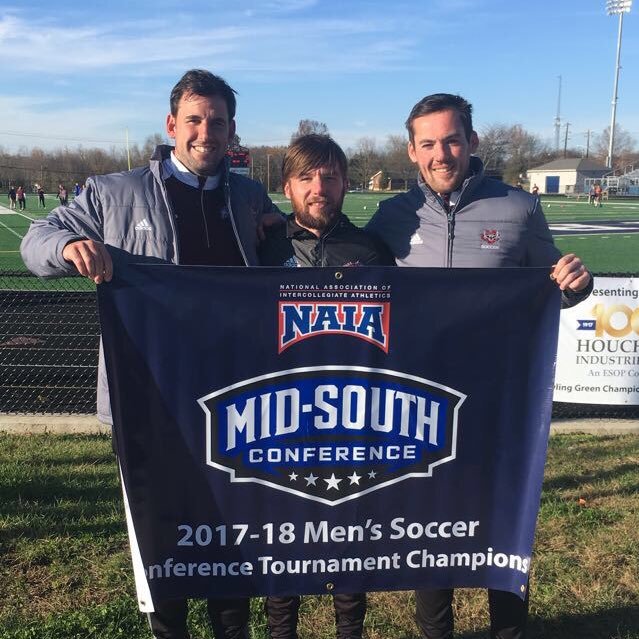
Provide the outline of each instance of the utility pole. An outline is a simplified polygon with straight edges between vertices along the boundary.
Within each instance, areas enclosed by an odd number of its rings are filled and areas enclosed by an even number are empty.
[[[126,146],[127,158],[128,170],[131,170],[131,161],[130,157],[129,140],[129,134],[128,127],[126,127]]]
[[[271,155],[267,153],[267,193],[270,193],[270,159]]]
[[[560,75],[558,76],[559,84],[558,93],[557,108],[557,112],[554,125],[555,129],[555,149],[557,153],[559,150],[560,131],[561,123],[560,112],[561,96],[562,80],[562,76]]]
[[[570,124],[571,123],[567,122],[565,124],[565,133],[564,148],[563,157],[566,158],[567,154],[568,133]]]
[[[591,130],[587,130],[587,132],[583,135],[586,135],[587,140],[586,149],[586,153],[585,157],[588,158],[589,156],[589,148],[590,142]]]

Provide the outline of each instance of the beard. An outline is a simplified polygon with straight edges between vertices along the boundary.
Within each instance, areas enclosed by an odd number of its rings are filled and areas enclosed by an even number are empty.
[[[325,209],[314,214],[310,214],[308,207],[305,207],[301,212],[295,212],[295,219],[299,225],[305,228],[323,232],[326,228],[330,226],[337,217],[339,212],[333,209]]]
[[[314,201],[312,200],[308,203],[292,201],[293,209],[296,222],[301,226],[307,229],[322,232],[333,224],[340,214],[342,202],[334,202],[323,200],[325,206],[321,207],[313,206],[313,214],[310,210],[310,206]]]

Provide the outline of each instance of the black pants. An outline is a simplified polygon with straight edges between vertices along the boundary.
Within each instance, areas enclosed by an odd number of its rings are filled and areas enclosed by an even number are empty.
[[[335,613],[336,629],[336,638],[341,639],[361,639],[366,611],[366,594],[362,593],[355,594],[333,594],[333,601]],[[297,630],[298,614],[300,603],[300,596],[293,597],[267,597],[265,601],[265,609],[269,632],[271,639],[297,639]]]
[[[248,598],[241,598],[237,599],[207,599],[207,607],[212,626],[215,639],[249,639],[248,626],[250,611]],[[153,635],[157,639],[189,639],[189,634],[187,628],[187,600],[169,600],[155,603],[155,612],[147,614]]]
[[[416,598],[416,623],[425,639],[452,639],[453,635],[454,624],[452,604],[454,590],[442,589],[440,590],[420,590],[415,592]],[[508,592],[488,589],[488,593],[491,631],[491,639],[525,639],[528,610],[528,593],[523,601],[515,594]]]

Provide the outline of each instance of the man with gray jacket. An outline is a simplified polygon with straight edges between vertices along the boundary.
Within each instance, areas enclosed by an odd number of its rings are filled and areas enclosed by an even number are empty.
[[[460,96],[448,94],[434,94],[425,97],[413,107],[406,124],[409,134],[408,155],[419,169],[418,184],[409,191],[382,202],[366,229],[380,238],[389,247],[399,266],[438,267],[476,267],[485,268],[531,266],[548,267],[550,276],[561,289],[563,306],[571,306],[586,298],[592,289],[592,278],[578,257],[572,254],[562,256],[554,244],[538,198],[521,190],[484,176],[482,161],[472,155],[478,147],[478,137],[472,126],[472,106]],[[416,591],[417,622],[425,639],[453,639],[453,589]],[[523,600],[512,593],[488,590],[492,639],[524,639],[526,629],[528,596]]]
[[[35,274],[44,277],[57,277],[79,273],[99,284],[112,278],[113,262],[106,244],[132,256],[153,258],[169,263],[194,265],[257,266],[257,225],[264,214],[277,211],[261,185],[245,177],[230,173],[224,156],[235,132],[235,92],[223,79],[203,70],[195,69],[187,72],[172,90],[166,125],[167,134],[175,140],[175,147],[160,145],[147,166],[127,172],[90,178],[81,194],[71,204],[56,207],[47,218],[33,223],[22,243],[21,250],[25,264]],[[249,600],[243,599],[209,599],[208,608],[216,639],[248,638]],[[186,600],[154,602],[155,612],[149,614],[149,623],[156,639],[188,639]],[[112,423],[105,370],[101,353],[98,386],[98,416],[102,422]]]

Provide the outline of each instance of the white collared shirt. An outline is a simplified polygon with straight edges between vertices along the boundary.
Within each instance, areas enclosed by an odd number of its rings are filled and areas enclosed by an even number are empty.
[[[162,165],[162,175],[163,179],[173,176],[185,184],[196,188],[200,188],[199,176],[191,172],[187,167],[182,164],[173,151],[170,152],[170,157],[163,160]],[[219,172],[212,176],[206,176],[206,180],[204,184],[204,190],[213,190],[219,186],[221,177]]]

